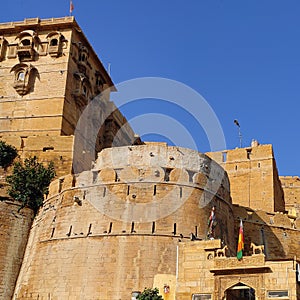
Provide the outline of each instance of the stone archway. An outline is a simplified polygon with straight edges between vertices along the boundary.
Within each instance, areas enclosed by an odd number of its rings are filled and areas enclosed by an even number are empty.
[[[242,283],[239,283],[227,289],[224,294],[225,294],[224,298],[222,299],[227,300],[255,300],[256,298],[255,293],[255,289]]]

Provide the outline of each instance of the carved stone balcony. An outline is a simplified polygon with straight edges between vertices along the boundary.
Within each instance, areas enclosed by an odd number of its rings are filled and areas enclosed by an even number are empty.
[[[53,46],[49,46],[48,52],[51,57],[58,57],[61,53],[61,49],[60,45],[57,45]]]
[[[24,61],[27,60],[33,60],[34,54],[35,52],[32,46],[33,45],[25,45],[27,46],[22,45],[18,45],[17,48],[17,54],[20,60]]]
[[[14,89],[16,90],[18,94],[22,96],[27,94],[28,93],[30,89],[30,85],[27,82],[23,81],[25,82],[20,82],[16,81],[13,85]]]

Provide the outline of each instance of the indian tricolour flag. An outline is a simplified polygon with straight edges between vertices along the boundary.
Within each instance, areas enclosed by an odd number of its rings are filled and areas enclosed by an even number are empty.
[[[243,255],[244,244],[244,240],[243,225],[242,220],[240,220],[240,224],[238,240],[237,253],[237,257],[239,260],[242,259]]]

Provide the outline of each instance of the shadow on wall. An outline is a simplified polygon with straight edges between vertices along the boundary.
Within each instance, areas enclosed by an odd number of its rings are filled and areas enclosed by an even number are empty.
[[[235,221],[234,229],[237,243],[240,221],[241,218],[243,221],[243,226],[245,243],[244,247],[244,255],[252,255],[257,245],[264,245],[263,250],[267,260],[282,259],[290,259],[299,253],[300,249],[299,245],[296,244],[299,239],[299,230],[297,230],[297,224],[295,220],[282,213],[269,213],[262,211],[257,211],[247,208],[236,205],[233,206]],[[257,255],[260,250],[256,250]]]

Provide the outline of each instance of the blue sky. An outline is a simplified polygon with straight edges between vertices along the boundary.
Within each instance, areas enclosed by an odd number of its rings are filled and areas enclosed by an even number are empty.
[[[239,145],[237,128],[232,120],[238,119],[241,126],[244,147],[250,145],[252,138],[264,144],[273,143],[278,168],[281,175],[300,175],[300,161],[298,152],[300,148],[299,130],[300,86],[300,1],[296,0],[243,0],[192,0],[182,1],[176,0],[152,1],[132,0],[74,0],[74,16],[105,66],[111,65],[111,77],[116,84],[130,79],[149,76],[167,78],[186,84],[203,96],[213,109],[221,124],[225,136],[227,148],[232,149]],[[48,18],[69,15],[69,0],[40,1],[36,0],[12,0],[1,3],[0,22],[15,21],[33,17]],[[204,152],[210,150],[205,135],[193,122],[187,122],[188,117],[175,109],[165,107],[169,114],[196,136],[198,149]],[[151,114],[157,109],[160,114],[167,114],[163,106],[155,102],[121,108],[129,120],[141,114]],[[154,131],[156,137],[161,139],[161,134]],[[172,140],[172,133],[164,138]],[[139,133],[138,128],[134,130]]]

